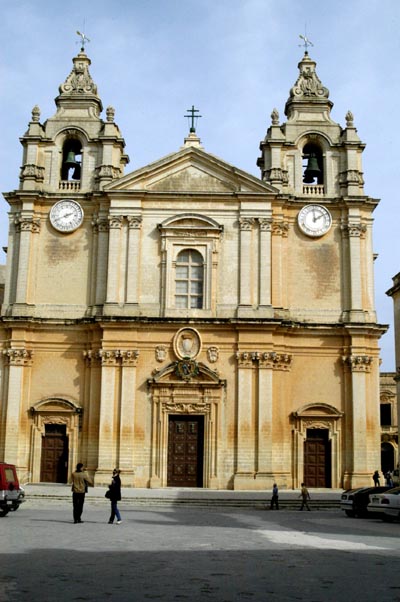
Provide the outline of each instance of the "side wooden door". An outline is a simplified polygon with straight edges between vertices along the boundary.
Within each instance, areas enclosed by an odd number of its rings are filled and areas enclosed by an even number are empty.
[[[168,448],[167,485],[178,487],[203,487],[203,464],[204,442],[204,416],[192,416],[170,415],[169,419]]]
[[[68,438],[65,425],[51,425],[45,425],[45,434],[42,438],[41,469],[41,473],[40,478],[41,482],[67,483],[68,469]]]

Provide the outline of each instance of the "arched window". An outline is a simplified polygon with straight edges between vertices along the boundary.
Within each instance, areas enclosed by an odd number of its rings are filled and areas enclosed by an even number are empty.
[[[61,180],[65,181],[74,180],[76,181],[81,179],[81,155],[82,153],[81,144],[79,140],[75,138],[67,139],[63,147],[61,173]]]
[[[320,147],[312,143],[308,143],[304,146],[303,153],[303,182],[306,184],[317,184],[322,185],[324,184],[323,161],[322,151],[321,151]]]
[[[176,262],[175,285],[175,308],[200,309],[203,307],[203,291],[204,269],[204,264],[202,255],[197,251],[192,249],[188,249],[180,252],[177,257]]]

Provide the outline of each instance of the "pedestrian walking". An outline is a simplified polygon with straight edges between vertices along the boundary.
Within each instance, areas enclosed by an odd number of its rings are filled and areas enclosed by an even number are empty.
[[[390,471],[387,471],[386,475],[385,473],[386,486],[391,487],[393,487],[393,482],[392,475]]]
[[[273,486],[272,491],[272,495],[271,499],[270,508],[272,511],[274,506],[276,507],[276,510],[279,510],[279,492],[278,487],[276,483],[274,483]]]
[[[74,523],[84,523],[81,519],[85,498],[85,494],[89,485],[93,486],[93,482],[87,473],[82,463],[78,463],[75,470],[72,474],[72,487],[73,515]]]
[[[311,500],[310,495],[308,490],[304,483],[302,483],[301,486],[301,492],[299,497],[303,498],[302,499],[302,503],[300,508],[301,512],[305,506],[309,512],[310,508],[308,504],[308,500]]]
[[[374,482],[374,486],[380,486],[380,482],[379,471],[377,470],[376,469],[372,476]]]
[[[111,513],[109,521],[108,520],[109,524],[113,524],[115,517],[117,518],[116,524],[120,524],[122,521],[120,513],[118,507],[118,503],[121,499],[121,481],[119,476],[121,472],[119,469],[115,468],[113,471],[111,484],[109,486],[109,497],[111,504]]]

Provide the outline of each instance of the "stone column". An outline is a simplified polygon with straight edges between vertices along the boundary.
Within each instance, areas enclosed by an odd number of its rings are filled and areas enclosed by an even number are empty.
[[[127,280],[126,303],[137,304],[138,300],[139,263],[140,257],[140,233],[142,218],[138,216],[127,216],[129,232],[128,237],[127,272]]]
[[[107,280],[107,292],[106,303],[119,303],[119,287],[120,259],[121,230],[123,217],[121,216],[111,216],[108,218],[109,222],[109,238],[108,257]]]
[[[238,363],[237,416],[237,467],[234,479],[234,489],[247,489],[251,488],[251,484],[254,480],[255,466],[255,452],[253,399],[253,362],[251,352],[237,352],[236,356]]]
[[[40,219],[35,219],[31,216],[20,216],[16,218],[16,229],[19,234],[18,267],[16,287],[16,295],[15,302],[19,304],[25,304],[29,302],[29,279],[34,280],[34,274],[30,274],[29,271],[33,256],[32,243],[32,233],[40,233]]]
[[[352,445],[352,454],[353,462],[351,478],[351,487],[360,487],[371,481],[372,468],[368,464],[368,439],[370,435],[370,429],[367,424],[366,400],[367,398],[367,375],[370,371],[372,360],[373,358],[367,355],[352,355],[343,357],[344,364],[351,370],[351,397],[352,419],[351,425]],[[379,429],[379,424],[374,427]]]
[[[271,242],[272,220],[268,218],[259,218],[260,230],[260,258],[259,265],[260,263],[259,272],[259,306],[271,306]]]
[[[24,376],[24,368],[32,365],[33,351],[22,348],[11,348],[3,352],[7,359],[9,364],[8,377],[8,384],[6,396],[7,400],[5,419],[4,442],[4,461],[15,464],[22,469],[22,462],[25,462],[26,453],[19,444],[22,437],[25,439],[26,435],[22,427],[22,411]],[[28,469],[24,466],[25,471]]]
[[[101,393],[100,402],[98,463],[95,478],[95,484],[106,484],[109,480],[116,462],[115,433],[115,420],[114,420],[117,391],[117,372],[119,364],[120,350],[99,350],[99,356],[102,364],[101,373]]]
[[[254,218],[244,217],[239,218],[240,232],[240,277],[239,304],[242,306],[252,306],[252,254],[251,250],[252,232],[254,222]]]
[[[133,466],[134,460],[134,437],[135,415],[136,381],[136,370],[139,354],[139,350],[121,350],[122,369],[120,411],[119,438],[119,467],[123,472],[125,485],[134,486],[134,470]]]

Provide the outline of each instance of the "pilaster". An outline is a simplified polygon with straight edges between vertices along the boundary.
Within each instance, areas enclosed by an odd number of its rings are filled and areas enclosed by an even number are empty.
[[[4,445],[3,455],[4,461],[21,466],[19,452],[21,451],[19,443],[21,438],[25,436],[21,431],[21,417],[23,401],[24,376],[25,370],[32,366],[33,356],[33,351],[21,347],[19,348],[10,348],[3,351],[3,355],[8,363],[8,369],[7,406],[5,418]]]
[[[139,265],[140,251],[139,253],[140,231],[142,223],[142,218],[139,216],[128,216],[128,249],[127,258],[126,302],[130,304],[138,304]]]
[[[241,217],[239,220],[240,232],[240,276],[239,305],[250,308],[252,304],[252,268],[253,270],[252,259],[251,245],[252,239],[252,232],[255,221],[254,218],[246,217]]]

